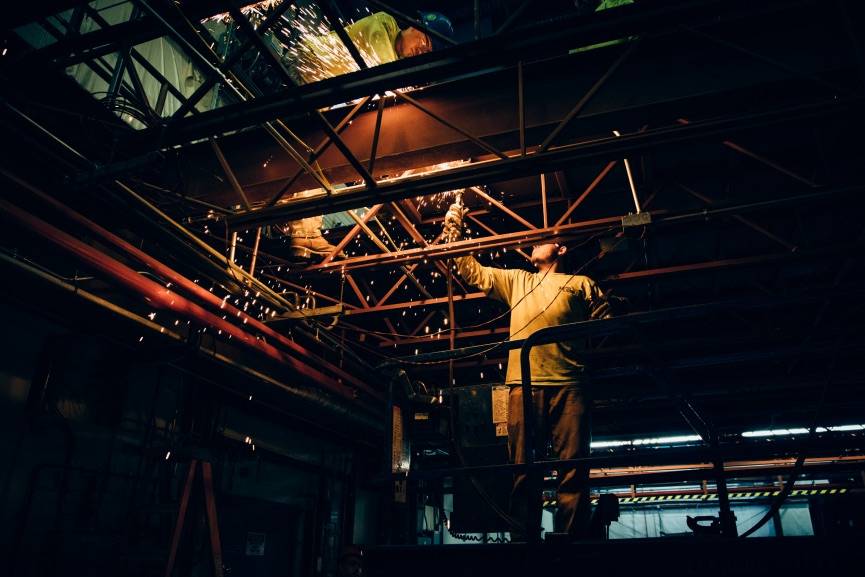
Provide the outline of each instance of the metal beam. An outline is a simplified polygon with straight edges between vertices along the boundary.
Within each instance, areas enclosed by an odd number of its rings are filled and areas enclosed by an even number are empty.
[[[305,171],[303,168],[299,168],[286,182],[265,204],[265,206],[272,206],[277,203]],[[346,127],[369,100],[369,96],[358,102],[355,107],[332,129],[338,134]],[[310,154],[308,160],[310,164],[316,161],[329,147],[334,142],[332,138],[326,137]]]
[[[171,146],[197,140],[205,136],[234,131],[284,116],[288,110],[303,113],[357,98],[410,86],[456,79],[478,73],[478,62],[484,63],[483,72],[499,70],[504,66],[515,66],[518,60],[526,60],[565,53],[575,46],[591,44],[644,33],[651,30],[673,31],[677,24],[698,24],[755,15],[755,7],[750,2],[713,0],[666,2],[659,0],[648,0],[601,13],[579,23],[576,15],[563,19],[559,26],[551,27],[543,23],[506,34],[462,44],[459,49],[433,52],[262,96],[250,103],[240,103],[179,120],[171,126],[144,132],[142,138],[153,146]],[[789,8],[789,4],[778,0],[766,0],[758,9],[763,12]]]
[[[604,178],[616,164],[618,160],[613,160],[608,162],[602,170],[573,203],[572,202],[565,212],[556,222],[556,226],[563,224],[582,203],[588,196],[600,183]]]
[[[345,316],[355,316],[359,314],[370,313],[375,313],[399,310],[410,308],[444,304],[448,303],[448,296],[444,297],[428,298],[415,301],[374,306],[364,309],[359,309],[348,311],[347,310]],[[454,295],[453,300],[456,302],[481,298],[487,298],[486,294],[482,292],[476,292],[463,295]]]
[[[344,236],[330,253],[322,260],[322,264],[326,264],[330,262],[345,249],[350,242],[361,232],[362,228],[360,223],[356,223],[354,227]],[[383,205],[378,204],[371,207],[364,215],[361,220],[364,224],[376,215]]]
[[[755,160],[810,187],[818,187],[819,184],[781,165],[738,144],[729,140],[725,140],[721,143],[728,148]],[[690,124],[689,119],[681,118],[676,120],[681,124]]]
[[[221,167],[233,189],[241,201],[243,206],[248,210],[252,207],[242,187],[238,181],[235,174],[215,139],[210,139],[210,144],[212,149],[218,160]]]
[[[621,226],[622,215],[618,215],[547,228],[509,233],[496,236],[470,239],[424,248],[404,250],[398,253],[370,255],[324,265],[315,265],[296,272],[304,274],[313,272],[326,273],[336,270],[351,270],[381,266],[395,266],[430,259],[450,258],[462,255],[482,252],[500,248],[531,246],[550,239],[559,238],[566,242],[590,234],[614,230]],[[656,227],[687,222],[695,222],[713,218],[804,203],[825,201],[861,192],[865,185],[834,188],[815,193],[810,193],[783,198],[699,210],[674,213],[666,210],[650,211],[652,224]]]
[[[415,18],[413,18],[391,6],[379,0],[367,0],[367,3],[379,8],[391,15],[397,20],[407,25],[422,31],[428,35],[433,36],[450,45],[454,45],[458,44],[455,40],[430,28],[420,21]]]
[[[721,136],[734,132],[791,121],[860,109],[862,98],[843,101],[835,99],[798,105],[787,108],[774,108],[760,112],[652,129],[641,132],[609,137],[572,145],[559,147],[547,151],[504,160],[496,159],[474,163],[423,175],[409,176],[382,181],[373,189],[361,186],[346,187],[330,195],[301,199],[267,209],[258,210],[228,218],[229,227],[236,229],[318,215],[324,212],[336,212],[366,205],[371,201],[386,202],[477,185],[482,182],[511,179],[553,171],[570,163],[608,161],[649,149]]]
[[[535,230],[538,228],[530,222],[497,200],[492,197],[480,188],[481,187],[473,186],[470,188],[479,196],[485,200],[491,205],[503,212],[530,230]]]
[[[415,107],[444,125],[462,135],[474,143],[487,152],[503,159],[509,158],[504,153],[480,138],[474,135],[431,110],[407,94],[402,92],[396,92],[397,98],[404,100],[411,105]]]
[[[500,234],[489,226],[484,223],[479,219],[475,216],[471,214],[466,214],[466,218],[472,221],[485,230],[491,235],[496,236]],[[520,249],[516,249],[515,253],[516,252],[521,256],[528,261],[532,260],[527,253]]]
[[[745,217],[738,215],[733,215],[732,218],[759,233],[779,244],[789,251],[795,251],[797,246],[789,242],[760,225]],[[717,204],[715,200],[703,193],[700,193],[681,183],[677,183],[680,188],[710,206]]]
[[[632,40],[629,45],[607,70],[591,87],[540,145],[539,152],[543,152],[547,150],[561,133],[568,125],[585,107],[591,99],[597,92],[634,51],[639,43],[639,40]]]

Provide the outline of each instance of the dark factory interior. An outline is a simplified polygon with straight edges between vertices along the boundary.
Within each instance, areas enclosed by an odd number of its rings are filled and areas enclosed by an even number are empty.
[[[865,4],[856,0],[473,0],[92,0],[44,0],[3,5],[0,114],[5,151],[0,162],[4,333],[0,355],[0,576],[253,577],[431,575],[865,575],[865,183]]]

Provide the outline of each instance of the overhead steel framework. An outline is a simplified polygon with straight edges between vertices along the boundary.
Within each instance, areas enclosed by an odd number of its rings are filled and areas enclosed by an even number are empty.
[[[862,123],[861,53],[856,32],[843,20],[857,9],[826,13],[818,2],[642,1],[597,14],[548,14],[520,26],[526,3],[483,35],[484,2],[474,14],[473,39],[424,55],[360,70],[297,87],[267,36],[284,24],[291,3],[283,1],[254,19],[241,2],[176,3],[160,0],[135,0],[126,20],[109,21],[94,4],[73,8],[68,18],[38,20],[54,40],[11,59],[8,70],[21,74],[29,66],[60,72],[64,67],[87,66],[110,86],[108,102],[131,102],[140,112],[138,129],[117,127],[112,155],[78,160],[63,182],[79,191],[101,186],[172,231],[162,241],[188,244],[184,254],[233,292],[254,286],[278,314],[264,321],[280,334],[299,322],[311,322],[330,343],[373,344],[374,353],[407,347],[435,350],[449,343],[501,338],[506,329],[500,322],[476,328],[454,314],[468,310],[495,317],[479,292],[456,281],[447,289],[448,259],[464,254],[489,255],[510,250],[499,262],[522,267],[529,256],[521,249],[552,237],[578,242],[613,239],[593,256],[599,278],[651,308],[662,303],[668,279],[679,279],[696,294],[720,292],[724,274],[750,274],[744,284],[775,295],[771,280],[817,269],[816,276],[846,265],[862,242],[856,231],[813,239],[801,221],[806,213],[839,215],[841,206],[859,206],[863,183],[848,164],[862,149],[861,138],[840,127]],[[302,266],[287,259],[267,226],[324,213],[342,213],[349,225],[329,232],[335,250],[320,263]],[[473,237],[446,244],[438,233],[445,206],[430,208],[425,199],[453,189],[466,189]],[[142,43],[165,37],[200,75],[200,82],[184,87],[141,54]],[[227,45],[214,36],[201,19],[225,12]],[[500,362],[491,357],[455,363],[464,373]],[[245,56],[265,64],[267,85],[243,65]],[[337,20],[346,3],[321,2],[327,21]],[[728,251],[718,237],[751,235]],[[166,176],[170,163],[186,176],[179,187]],[[405,24],[412,18],[379,1],[369,7],[390,10]],[[826,159],[815,153],[825,142],[837,143]],[[628,225],[632,212],[641,213],[650,224]],[[12,92],[6,110],[26,110]],[[794,26],[818,20],[810,35]],[[85,33],[82,21],[99,24]],[[630,245],[625,259],[616,249]]]

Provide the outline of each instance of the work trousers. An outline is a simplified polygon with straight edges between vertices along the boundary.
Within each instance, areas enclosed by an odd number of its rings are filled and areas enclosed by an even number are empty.
[[[551,445],[553,459],[570,459],[589,455],[591,435],[591,401],[580,386],[573,385],[532,387],[533,407],[535,418],[535,461],[546,459],[547,445]],[[578,538],[587,535],[591,511],[588,484],[589,466],[565,466],[558,468],[558,491],[554,530]],[[508,420],[508,441],[510,460],[514,463],[525,463],[525,440],[523,396],[521,385],[510,388]],[[511,497],[511,516],[521,524],[527,521],[527,473],[515,473]],[[538,526],[541,519],[535,518],[535,522]],[[540,501],[540,495],[532,496]]]

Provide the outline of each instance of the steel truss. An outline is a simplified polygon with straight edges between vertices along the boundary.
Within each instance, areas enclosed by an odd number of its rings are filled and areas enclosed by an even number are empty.
[[[753,84],[731,82],[706,93],[667,93],[659,101],[591,110],[599,95],[632,65],[648,42],[683,32],[717,43],[701,26],[755,15],[752,3],[709,1],[667,3],[651,0],[588,19],[570,15],[554,26],[540,24],[500,34],[437,52],[315,83],[265,95],[248,79],[232,71],[242,53],[255,48],[287,85],[289,78],[261,35],[277,18],[282,6],[256,30],[233,4],[218,3],[218,9],[230,10],[245,39],[228,58],[211,52],[205,31],[193,23],[196,12],[157,1],[140,3],[147,16],[111,32],[68,39],[83,57],[116,52],[133,25],[173,37],[209,77],[197,93],[187,99],[163,77],[164,94],[171,92],[182,104],[178,114],[129,139],[129,150],[141,152],[178,147],[194,153],[193,141],[206,138],[208,154],[215,154],[230,186],[233,201],[242,204],[245,212],[226,216],[233,230],[256,228],[248,274],[262,276],[255,266],[265,255],[258,249],[261,225],[373,205],[321,264],[265,277],[343,307],[343,318],[380,313],[389,330],[396,332],[386,314],[410,308],[473,300],[481,296],[460,287],[447,297],[434,295],[418,280],[416,269],[428,261],[445,273],[444,258],[498,248],[526,246],[554,237],[574,238],[621,227],[623,213],[589,220],[580,217],[580,207],[623,160],[654,150],[708,140],[721,141],[724,147],[758,162],[810,192],[759,202],[724,205],[707,193],[681,181],[677,186],[706,205],[706,210],[648,210],[655,226],[729,216],[775,243],[784,252],[629,270],[609,276],[606,281],[650,280],[670,274],[799,261],[831,252],[798,251],[798,242],[744,215],[752,211],[845,198],[862,186],[819,187],[821,183],[732,140],[735,133],[808,119],[829,119],[861,110],[862,97],[826,80],[833,68],[799,70],[753,53],[745,55],[778,71],[778,75]],[[546,218],[551,199],[545,195],[530,204],[544,206],[545,225],[533,224],[516,209],[486,196],[491,208],[470,213],[468,218],[491,236],[445,244],[426,242],[417,227],[435,224],[410,203],[411,197],[540,174],[543,191],[548,180],[574,165],[598,166],[597,177],[568,201],[564,214],[551,225]],[[267,187],[264,194],[249,184],[249,163],[223,135],[262,124],[289,166],[278,185]],[[430,82],[428,89],[395,96],[423,127],[442,126],[459,135],[458,140],[430,137],[410,149],[389,143],[385,98],[372,99],[386,90]],[[548,75],[542,88],[548,92],[564,75],[549,72],[559,62],[572,71],[585,62],[593,62],[592,75],[576,94],[555,95],[555,113],[539,117],[526,80],[532,73]],[[465,102],[479,85],[506,77],[515,101],[494,110],[495,132],[469,114],[449,113],[448,104]],[[360,305],[300,286],[298,276],[313,277],[342,271]],[[399,227],[421,247],[393,252],[372,229],[377,212],[394,214]],[[457,168],[382,180],[381,175],[413,166],[432,150],[447,160],[471,156],[475,162]],[[809,86],[804,98],[784,100],[784,106],[736,108],[725,103],[732,96],[747,101],[773,85],[778,93],[803,84]],[[373,294],[360,271],[401,265],[403,274],[380,298]],[[239,103],[204,113],[195,112],[196,100],[214,85],[233,92]],[[369,237],[382,253],[337,261],[333,258],[361,233]],[[642,40],[591,53],[563,56],[565,48],[640,35]],[[522,228],[502,234],[478,217],[491,211],[506,215]],[[418,332],[434,313],[430,311],[409,336],[377,337],[382,346],[421,343]],[[805,10],[817,3],[766,2],[756,11]],[[397,303],[394,294],[409,279],[423,297]],[[311,185],[326,191],[318,196],[280,202],[284,196]],[[346,111],[318,112],[319,107],[356,97],[361,99]],[[501,326],[487,331],[450,331],[453,339],[502,334]],[[334,192],[331,182],[364,182]],[[44,50],[63,63],[62,45]],[[503,123],[505,106],[516,123]],[[123,59],[111,75],[122,77]],[[629,126],[631,130],[613,137],[612,131]],[[653,195],[637,204],[647,210]],[[136,86],[116,87],[131,94]],[[162,108],[157,103],[152,110],[159,117]],[[160,75],[139,61],[151,75]],[[127,57],[140,59],[131,48]],[[338,13],[339,5],[324,3]],[[295,119],[299,129],[285,121]]]

